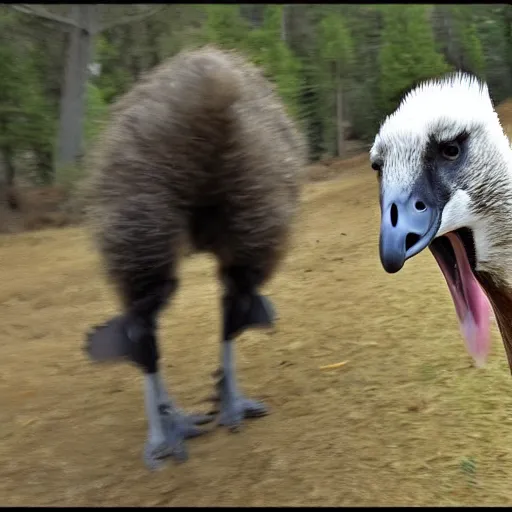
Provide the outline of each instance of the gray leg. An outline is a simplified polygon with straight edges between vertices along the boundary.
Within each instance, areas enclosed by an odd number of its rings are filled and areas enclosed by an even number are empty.
[[[237,387],[235,366],[234,361],[234,349],[232,340],[226,340],[221,343],[222,351],[221,357],[222,363],[221,376],[217,385],[218,393],[218,397],[220,404],[220,411],[218,420],[220,425],[228,426],[230,430],[235,431],[239,429],[244,418],[251,418],[260,417],[268,414],[268,410],[265,405],[261,402],[248,399],[242,396]]]
[[[155,333],[156,327],[155,322],[141,316],[128,314],[113,319],[91,331],[88,336],[86,350],[91,358],[98,361],[128,360],[140,367],[144,372],[144,394],[146,415],[148,423],[148,436],[144,451],[144,458],[148,467],[152,469],[157,468],[166,457],[173,457],[180,462],[188,458],[184,440],[208,432],[196,426],[210,422],[214,419],[211,415],[186,415],[176,407],[168,395],[158,368],[158,350]]]
[[[187,416],[176,408],[168,396],[159,373],[159,353],[157,339],[158,317],[176,291],[178,284],[176,269],[182,234],[187,228],[185,219],[173,204],[172,198],[165,200],[143,192],[120,200],[113,206],[112,215],[101,236],[101,245],[108,273],[118,292],[123,305],[123,314],[94,329],[87,336],[86,350],[91,358],[97,361],[129,361],[139,367],[144,375],[144,398],[148,429],[147,440],[144,451],[144,458],[150,467],[156,467],[163,458],[170,456],[183,461],[187,456],[184,440],[204,432],[196,426],[206,421],[207,417]]]
[[[225,295],[223,299],[223,338],[221,344],[221,365],[217,387],[217,399],[219,403],[219,423],[227,426],[232,430],[237,430],[241,425],[243,419],[263,416],[269,413],[263,403],[245,398],[240,392],[237,387],[234,357],[234,338],[248,328],[267,327],[272,326],[275,316],[275,311],[269,299],[260,295],[257,291],[257,287],[261,282],[258,272],[251,268],[242,266],[226,268],[222,273],[225,289]]]
[[[197,426],[212,421],[212,417],[208,415],[186,415],[176,407],[168,395],[159,372],[151,374],[145,374],[145,404],[148,423],[148,437],[145,448],[144,455],[145,462],[149,468],[154,469],[159,466],[162,460],[172,456],[179,462],[187,460],[188,454],[184,441],[189,438],[198,436],[206,432]]]

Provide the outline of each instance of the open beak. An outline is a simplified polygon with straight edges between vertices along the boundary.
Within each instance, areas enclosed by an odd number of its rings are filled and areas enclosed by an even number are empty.
[[[478,281],[475,269],[475,254],[472,233],[466,229],[460,229],[435,239],[429,247],[444,276],[453,300],[461,331],[465,341],[468,352],[473,358],[477,366],[483,366],[489,353],[491,342],[490,324],[492,313],[492,309],[488,299]]]

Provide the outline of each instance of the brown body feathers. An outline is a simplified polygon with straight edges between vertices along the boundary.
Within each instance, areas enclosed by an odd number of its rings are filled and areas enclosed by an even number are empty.
[[[98,147],[91,178],[89,217],[110,277],[119,288],[125,303],[130,303],[127,295],[134,279],[143,282],[146,275],[149,282],[158,273],[166,278],[175,278],[177,262],[187,246],[197,251],[209,251],[217,257],[221,268],[243,265],[253,268],[261,277],[261,284],[270,277],[284,253],[298,203],[303,170],[307,160],[305,140],[293,123],[271,85],[259,70],[237,54],[208,47],[199,50],[183,52],[154,69],[117,103]]]

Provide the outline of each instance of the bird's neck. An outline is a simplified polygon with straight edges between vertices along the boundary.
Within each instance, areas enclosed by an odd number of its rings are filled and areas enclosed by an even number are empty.
[[[502,148],[503,159],[496,167],[492,169],[493,175],[504,177],[500,182],[500,186],[495,188],[495,193],[491,194],[492,202],[489,206],[492,210],[492,221],[488,221],[484,230],[489,244],[487,252],[488,259],[482,265],[482,271],[477,271],[477,277],[491,303],[504,345],[510,369],[512,373],[512,149],[508,143],[506,148]]]
[[[507,146],[501,148],[501,157],[487,177],[487,186],[492,187],[488,194],[491,199],[487,207],[492,213],[483,221],[486,225],[479,233],[486,233],[484,243],[487,247],[483,269],[495,276],[497,281],[501,281],[512,291],[512,149],[507,141]],[[498,177],[494,184],[494,176]]]

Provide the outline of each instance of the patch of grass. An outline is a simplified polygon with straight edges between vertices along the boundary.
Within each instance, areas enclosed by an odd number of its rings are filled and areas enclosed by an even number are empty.
[[[477,466],[475,459],[471,457],[464,457],[460,462],[460,469],[464,476],[468,484],[468,485],[472,486],[476,485]]]

